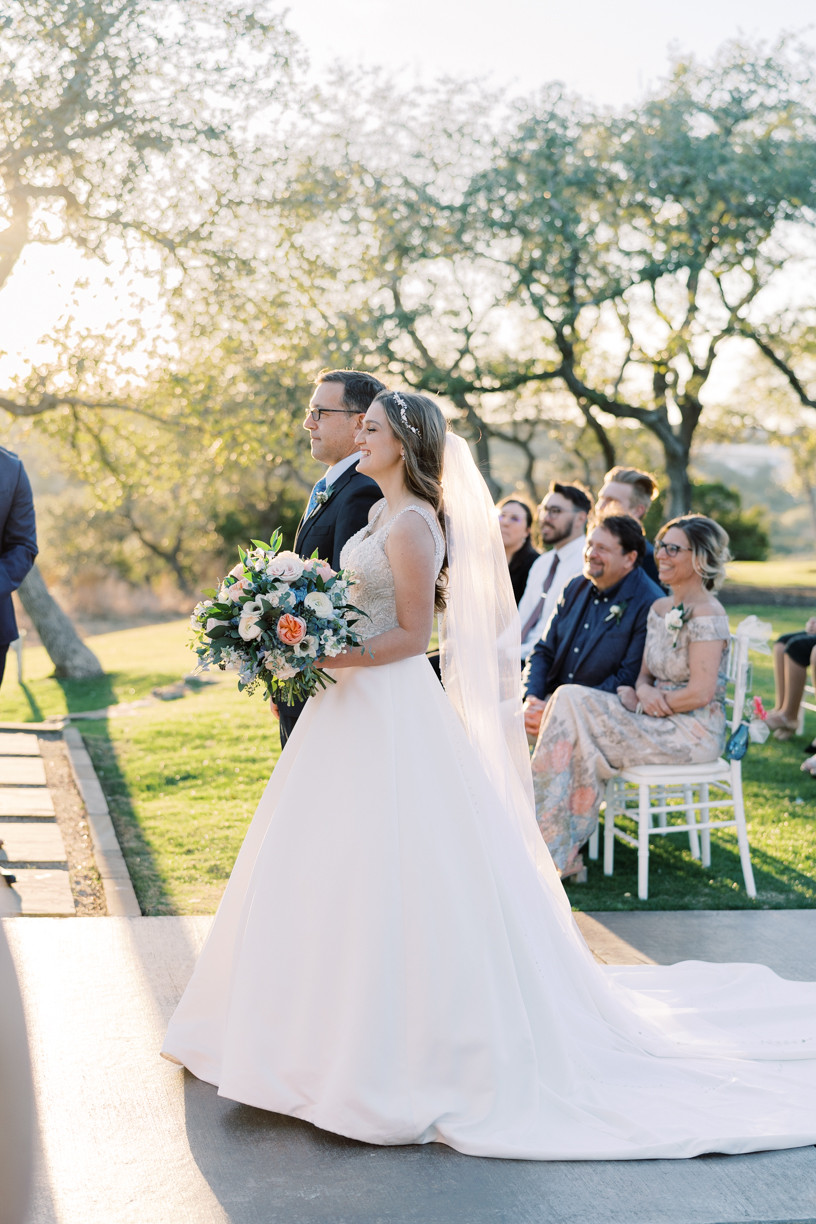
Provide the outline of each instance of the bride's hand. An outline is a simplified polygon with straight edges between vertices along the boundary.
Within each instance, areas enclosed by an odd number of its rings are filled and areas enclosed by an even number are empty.
[[[617,689],[617,694],[625,709],[631,712],[636,712],[638,701],[638,696],[633,686],[619,686]]]

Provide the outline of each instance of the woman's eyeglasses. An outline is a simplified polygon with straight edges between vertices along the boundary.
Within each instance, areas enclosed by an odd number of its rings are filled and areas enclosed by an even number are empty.
[[[655,555],[659,555],[661,552],[665,552],[668,557],[674,559],[680,551],[692,551],[692,549],[681,545],[670,543],[661,542],[655,547]]]

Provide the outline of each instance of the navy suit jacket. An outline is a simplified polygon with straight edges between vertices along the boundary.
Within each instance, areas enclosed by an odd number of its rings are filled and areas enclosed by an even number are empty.
[[[32,566],[37,555],[35,515],[31,487],[22,463],[14,453],[0,447],[0,646],[16,640],[18,633],[11,595],[20,585]]]
[[[665,593],[639,567],[634,567],[609,599],[610,606],[627,602],[620,621],[599,619],[576,660],[572,652],[572,642],[598,592],[588,578],[577,576],[567,584],[545,633],[530,655],[525,672],[525,695],[545,699],[560,685],[571,683],[613,692],[621,685],[634,685],[642,664],[649,608]]]
[[[649,578],[653,580],[656,584],[661,585],[659,579],[659,573],[655,557],[654,547],[647,539],[646,544],[646,551],[644,556],[639,562],[639,564]]]
[[[296,534],[294,551],[307,560],[316,550],[320,558],[327,561],[337,571],[340,567],[340,552],[347,540],[367,524],[370,507],[383,496],[380,489],[373,480],[357,471],[356,465],[350,465],[330,486],[331,496],[307,518],[302,519]]]

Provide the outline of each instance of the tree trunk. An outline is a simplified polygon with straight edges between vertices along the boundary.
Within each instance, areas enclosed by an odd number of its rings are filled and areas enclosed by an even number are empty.
[[[675,446],[667,446],[665,440],[661,439],[664,445],[665,465],[670,484],[667,511],[667,517],[671,519],[689,513],[691,509],[691,484],[688,473],[689,452],[679,443]]]
[[[104,672],[100,662],[89,648],[81,641],[70,619],[49,593],[36,563],[29,572],[18,590],[24,608],[34,625],[46,650],[55,666],[55,674],[58,678],[71,679],[81,679],[103,676]]]
[[[811,522],[814,535],[814,541],[816,544],[816,487],[805,481],[805,486],[808,498],[811,517]]]

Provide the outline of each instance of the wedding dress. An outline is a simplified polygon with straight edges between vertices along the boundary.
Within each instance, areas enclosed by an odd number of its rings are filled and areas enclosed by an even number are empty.
[[[446,509],[456,489],[470,489],[457,520],[447,517],[450,600],[442,651],[445,692],[424,655],[381,666],[336,670],[336,684],[308,702],[260,801],[196,969],[170,1024],[163,1051],[230,1099],[304,1119],[326,1130],[375,1144],[442,1142],[465,1154],[494,1157],[561,1160],[677,1157],[791,1147],[816,1143],[816,985],[782,980],[765,967],[687,962],[671,967],[596,965],[573,920],[568,901],[536,826],[518,694],[518,622],[492,504],[463,442],[449,439],[445,463]],[[381,512],[345,546],[341,562],[359,575],[354,601],[370,615],[369,636],[397,625],[393,586]],[[441,564],[444,544],[433,515],[411,507],[426,520]]]

